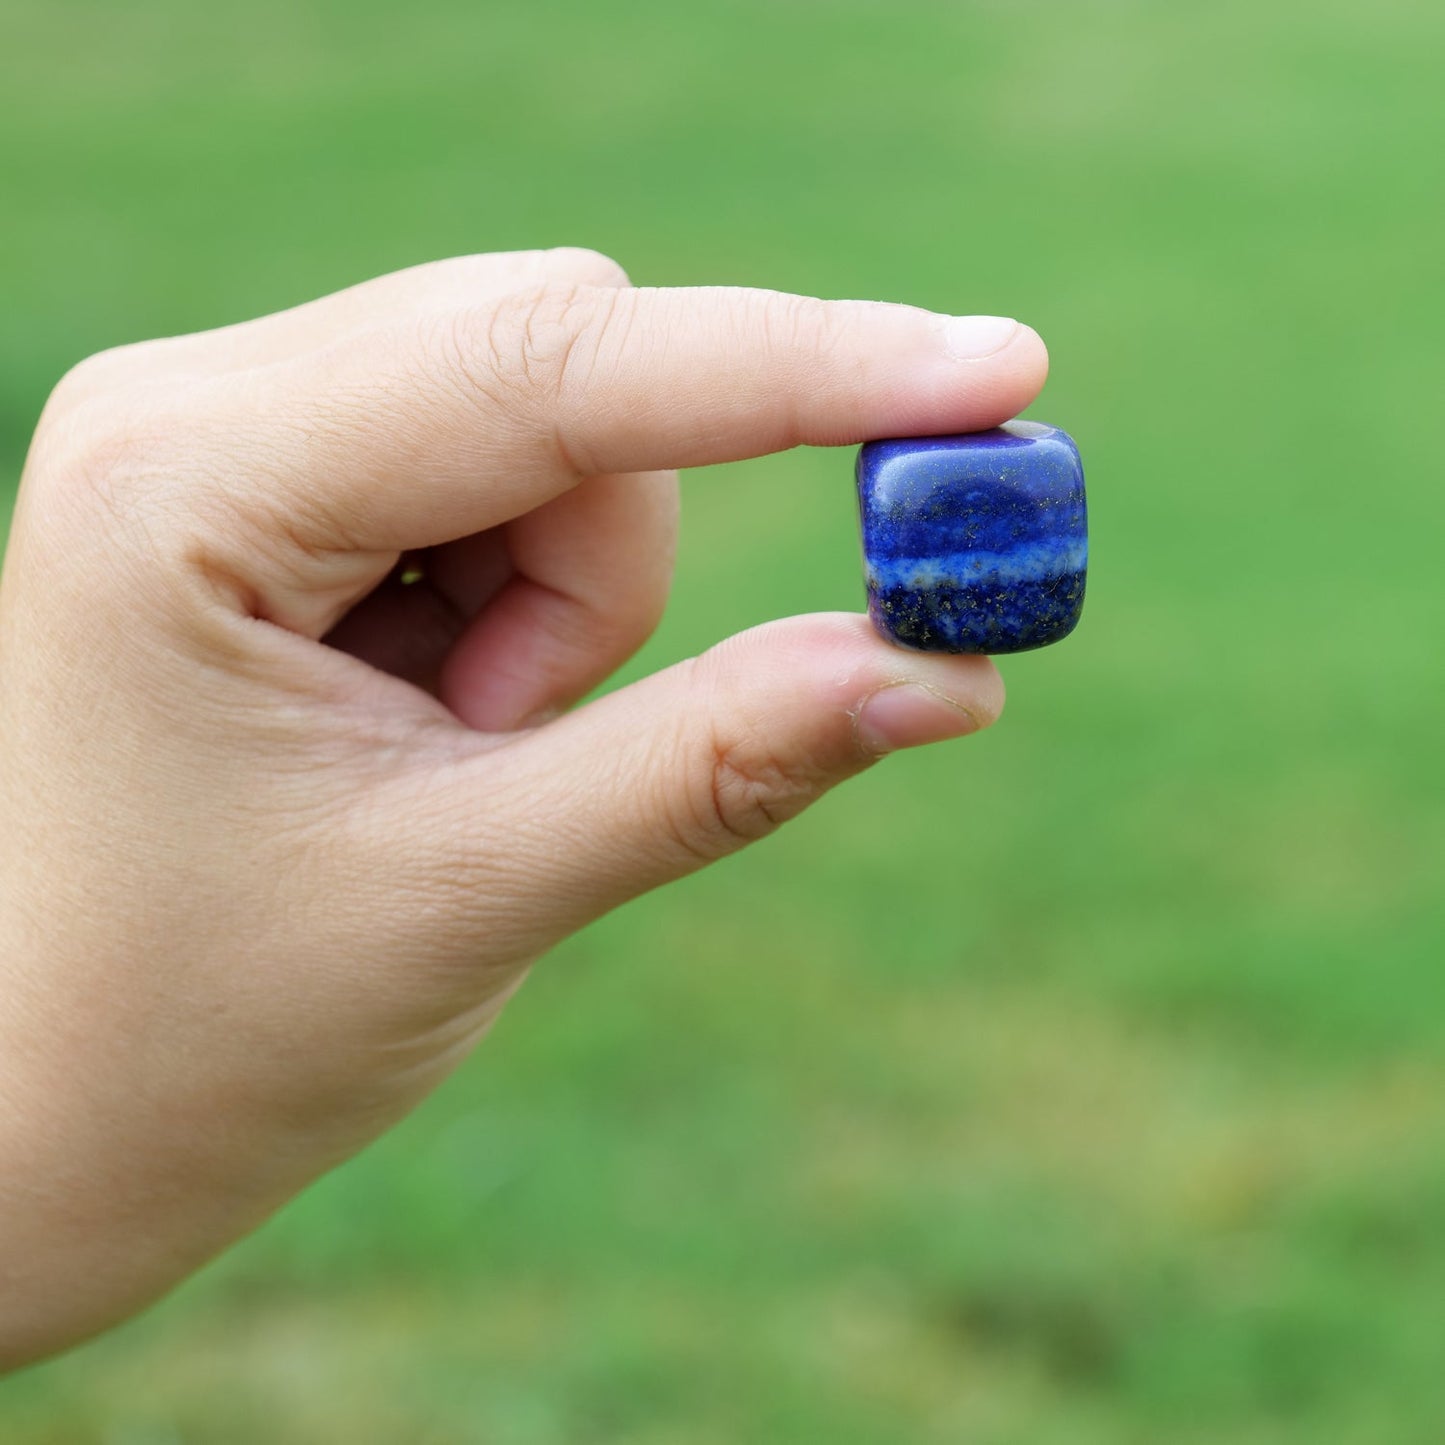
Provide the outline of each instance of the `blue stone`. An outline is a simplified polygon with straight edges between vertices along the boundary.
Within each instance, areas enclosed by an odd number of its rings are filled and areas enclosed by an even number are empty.
[[[859,451],[857,474],[869,615],[881,635],[904,647],[941,652],[998,654],[1030,650],[1059,641],[1075,628],[1084,602],[1087,557],[1086,507],[1082,467],[1077,445],[1064,431],[1034,422],[1012,421],[992,430],[972,434],[872,441]]]

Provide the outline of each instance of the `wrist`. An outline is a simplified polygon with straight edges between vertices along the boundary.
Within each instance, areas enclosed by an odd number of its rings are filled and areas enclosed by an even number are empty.
[[[260,1130],[183,1078],[148,1077],[137,1064],[147,1053],[144,1037],[122,1037],[119,1031],[86,1040],[81,1008],[51,984],[70,975],[75,962],[27,926],[19,908],[0,906],[0,982],[6,1006],[0,1013],[0,1374],[70,1347],[140,1310],[264,1218],[289,1191],[276,1189],[276,1159],[266,1157]]]

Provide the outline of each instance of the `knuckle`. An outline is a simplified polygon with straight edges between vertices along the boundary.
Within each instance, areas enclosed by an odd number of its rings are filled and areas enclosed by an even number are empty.
[[[216,479],[224,472],[206,422],[210,408],[186,384],[152,378],[90,394],[82,405],[63,405],[43,421],[25,472],[24,491],[32,498],[34,533],[58,578],[62,574],[93,590],[104,581],[130,586],[143,578],[148,595],[157,600],[166,578],[178,578],[186,571],[183,562],[198,535],[231,530],[215,514]],[[90,384],[80,376],[77,387]]]
[[[177,337],[154,339],[120,345],[100,351],[82,359],[64,373],[53,389],[47,405],[47,413],[80,410],[98,403],[103,404],[167,371],[183,367],[186,344],[194,338]]]
[[[582,386],[593,371],[617,302],[617,291],[579,286],[549,286],[517,299],[517,336],[520,342],[520,358],[528,380],[547,397],[559,396],[573,386]]]
[[[712,762],[711,777],[712,810],[723,837],[745,843],[765,836],[806,807],[811,794],[791,772],[777,760],[746,745],[717,746]]]
[[[176,439],[185,424],[172,407],[155,397],[132,391],[126,398],[89,402],[82,408],[63,410],[43,430],[41,464],[34,475],[51,502],[69,505],[99,504],[124,533],[141,522],[145,501],[174,470]]]
[[[551,283],[509,294],[493,305],[481,323],[482,337],[478,343],[475,324],[463,326],[470,339],[460,346],[461,365],[471,387],[510,410],[521,410],[531,421],[552,424],[573,398],[585,393],[597,373],[604,351],[615,346],[614,332],[625,323],[626,311],[619,299],[627,293],[616,287]],[[557,434],[557,447],[567,468],[580,474],[596,470],[570,451],[565,438]]]
[[[81,407],[95,395],[102,385],[101,376],[109,370],[108,358],[112,353],[102,352],[87,357],[71,366],[60,378],[52,389],[43,415],[48,421],[57,414]]]
[[[517,296],[512,303],[509,331],[510,359],[532,391],[550,400],[564,389],[567,369],[586,322],[579,309],[582,303],[582,287],[574,285],[551,285]]]
[[[504,395],[550,400],[558,392],[583,319],[576,312],[580,287],[550,283],[510,293],[493,304],[480,319],[473,314],[461,317],[456,351],[462,368],[490,399],[499,391]]]
[[[542,254],[542,267],[545,273],[559,279],[599,286],[626,287],[631,284],[628,274],[621,264],[606,254],[584,247],[563,246],[549,249]]]
[[[128,381],[133,374],[137,346],[121,346],[92,354],[72,366],[59,380],[52,392],[50,406],[61,408],[82,405]]]
[[[820,783],[809,771],[784,761],[756,734],[731,737],[716,731],[707,742],[684,807],[672,821],[675,838],[684,851],[702,862],[713,861],[765,837],[804,810],[822,791]]]
[[[516,332],[523,372],[532,386],[548,397],[560,395],[576,377],[574,368],[589,369],[595,360],[597,333],[603,329],[610,306],[605,299],[598,301],[594,289],[580,285],[549,286],[519,299]]]
[[[778,292],[765,292],[761,294],[760,317],[764,338],[770,349],[789,353],[801,351],[814,353],[821,344],[825,344],[830,331],[828,320],[829,314],[827,304],[815,298]]]

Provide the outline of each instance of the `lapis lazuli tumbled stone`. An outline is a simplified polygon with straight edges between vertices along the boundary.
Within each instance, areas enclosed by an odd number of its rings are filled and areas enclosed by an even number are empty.
[[[990,431],[961,435],[872,441],[861,448],[857,472],[869,614],[876,628],[891,641],[910,648],[959,653],[1010,653],[1046,646],[1070,634],[1079,619],[1085,591],[1087,540],[1084,482],[1078,447],[1064,431],[1034,422],[1012,421]]]

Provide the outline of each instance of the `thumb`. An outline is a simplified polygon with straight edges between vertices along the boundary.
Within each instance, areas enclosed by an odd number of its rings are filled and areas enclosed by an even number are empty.
[[[629,898],[686,874],[774,831],[829,790],[893,750],[974,732],[995,720],[1003,704],[1003,682],[988,658],[906,652],[882,641],[863,616],[822,613],[770,623],[731,638],[702,655],[612,694],[513,742],[506,750],[509,765],[521,771],[506,794],[527,801],[521,844],[531,858],[547,860],[537,872],[545,893],[546,931],[559,937]]]

